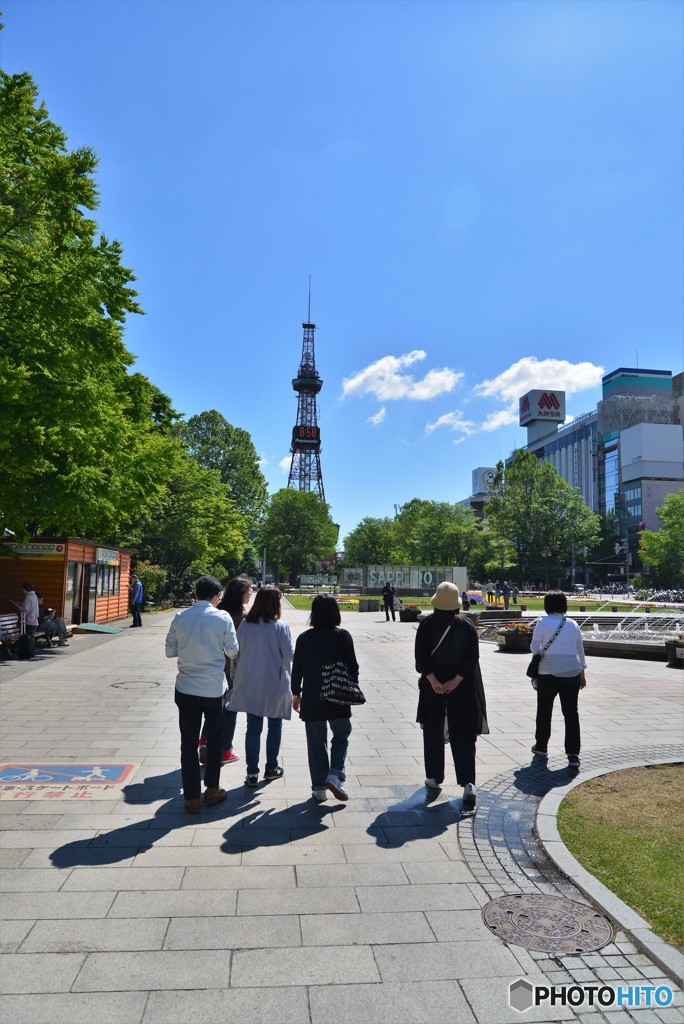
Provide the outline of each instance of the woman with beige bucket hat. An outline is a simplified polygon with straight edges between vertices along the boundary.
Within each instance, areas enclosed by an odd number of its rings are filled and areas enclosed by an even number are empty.
[[[435,612],[421,621],[416,634],[415,649],[416,669],[420,673],[417,721],[422,724],[423,734],[426,786],[433,797],[438,793],[444,780],[445,757],[444,753],[447,730],[458,784],[464,787],[463,810],[472,813],[476,805],[475,751],[477,735],[488,734],[485,696],[479,664],[479,643],[476,629],[471,621],[459,615],[460,599],[458,587],[449,581],[439,584],[431,600]]]

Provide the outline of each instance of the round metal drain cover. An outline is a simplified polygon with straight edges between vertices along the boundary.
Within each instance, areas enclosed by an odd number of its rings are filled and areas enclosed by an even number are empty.
[[[563,955],[579,954],[597,950],[612,940],[612,928],[607,919],[586,905],[562,897],[518,894],[502,897],[492,901],[483,908],[483,916],[486,926],[505,942],[523,946],[528,950]]]

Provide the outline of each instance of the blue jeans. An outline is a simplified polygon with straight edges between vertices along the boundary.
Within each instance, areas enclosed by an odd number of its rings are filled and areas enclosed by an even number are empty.
[[[245,743],[246,769],[248,775],[258,775],[261,737],[263,727],[264,717],[248,713]],[[282,718],[267,718],[268,724],[266,743],[266,771],[274,771],[277,767],[282,735]]]
[[[339,718],[328,721],[309,721],[305,722],[308,753],[308,761],[313,790],[324,788],[328,774],[334,774],[343,782],[345,778],[345,763],[348,747],[348,740],[352,727],[350,718]],[[328,754],[327,729],[329,724],[332,735],[330,746],[330,758]]]

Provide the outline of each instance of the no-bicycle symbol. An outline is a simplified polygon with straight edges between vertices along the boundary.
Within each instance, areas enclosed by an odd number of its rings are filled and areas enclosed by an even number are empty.
[[[0,766],[0,799],[99,799],[118,796],[121,785],[135,767],[130,764],[67,764],[5,763]]]

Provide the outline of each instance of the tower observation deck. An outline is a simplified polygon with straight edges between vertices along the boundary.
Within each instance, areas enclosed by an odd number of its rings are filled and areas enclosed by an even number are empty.
[[[292,431],[292,438],[290,450],[292,456],[287,487],[303,491],[312,491],[318,494],[323,502],[325,498],[320,460],[321,442],[318,422],[317,397],[324,383],[316,370],[314,340],[316,325],[311,322],[304,322],[303,328],[302,357],[297,376],[292,380],[292,386],[298,397],[298,402],[296,423]]]

